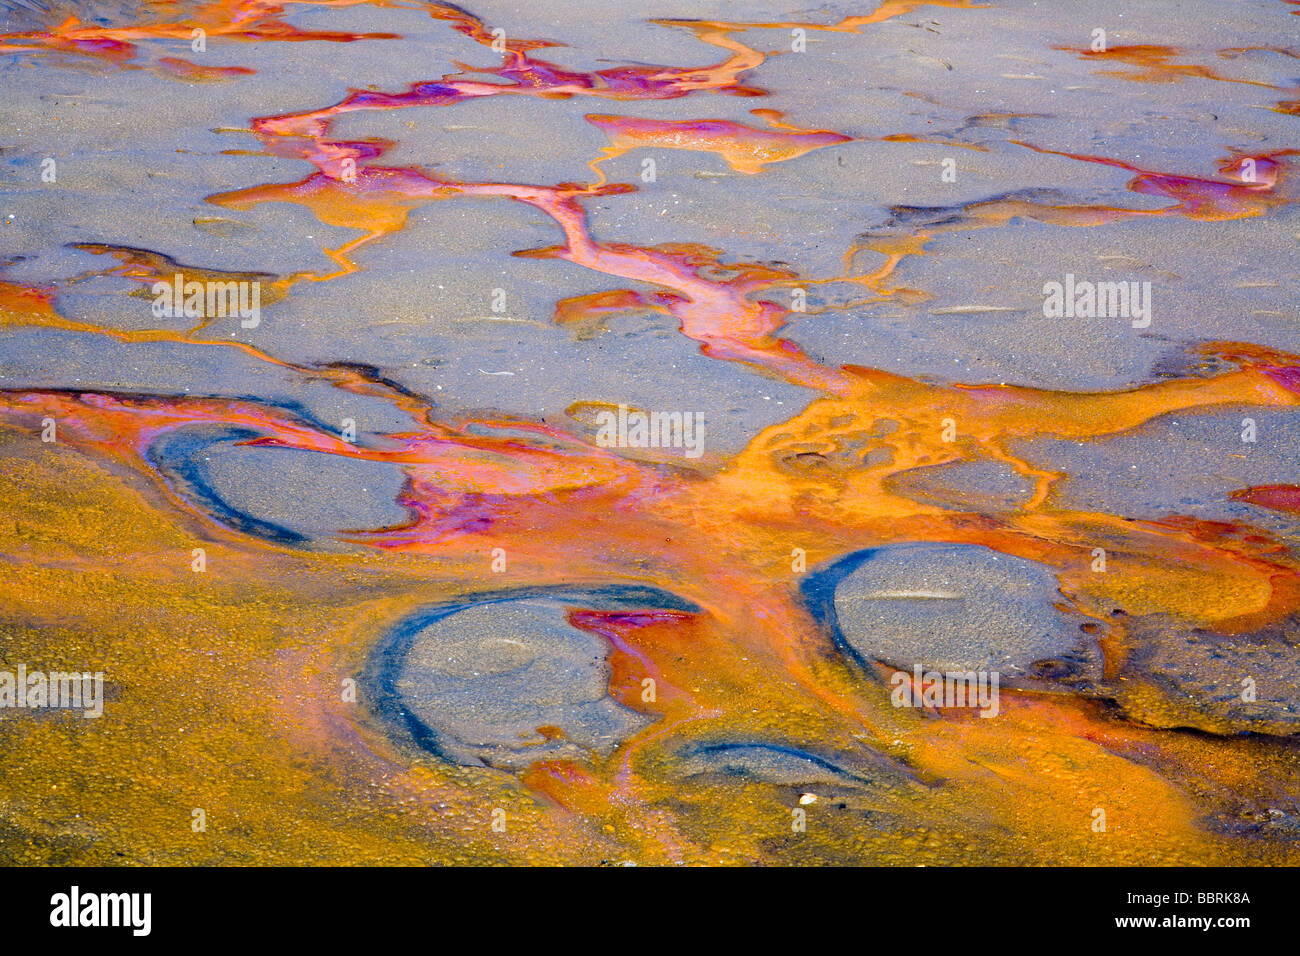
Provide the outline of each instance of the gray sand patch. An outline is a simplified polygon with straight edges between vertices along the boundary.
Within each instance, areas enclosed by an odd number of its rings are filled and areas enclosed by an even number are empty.
[[[1078,627],[1050,605],[1060,600],[1053,570],[1043,565],[972,545],[924,545],[881,549],[844,579],[835,592],[834,603],[839,625],[848,644],[865,657],[908,668],[918,664],[937,670],[1025,670],[1036,660],[1052,657],[1073,648],[1079,637]]]
[[[539,760],[605,755],[648,723],[647,719],[608,697],[607,647],[601,639],[567,624],[559,607],[541,600],[478,605],[431,623],[418,634],[402,665],[395,686],[405,707],[434,733],[442,754],[459,761],[515,769]],[[538,727],[559,727],[564,736],[548,740]]]

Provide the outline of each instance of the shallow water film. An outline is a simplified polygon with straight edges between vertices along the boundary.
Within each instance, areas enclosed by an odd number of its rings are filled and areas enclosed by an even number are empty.
[[[1300,864],[1300,213],[1300,3],[1290,0],[1035,3],[656,0],[644,4],[417,0],[8,0],[0,20],[0,861],[21,864]]]

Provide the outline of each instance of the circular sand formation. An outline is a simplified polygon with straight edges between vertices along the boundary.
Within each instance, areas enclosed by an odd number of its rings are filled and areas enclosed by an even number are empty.
[[[366,695],[379,715],[425,749],[453,762],[518,770],[538,760],[579,759],[607,755],[651,721],[609,696],[609,646],[600,636],[570,625],[565,612],[571,608],[630,610],[652,608],[694,611],[696,606],[657,589],[626,585],[562,591],[538,589],[487,594],[420,610],[397,625],[374,651],[364,676]]]
[[[917,665],[939,671],[1004,671],[1010,676],[1027,669],[1033,662],[1066,653],[1079,641],[1078,626],[1052,606],[1060,601],[1054,570],[1039,563],[1006,555],[978,545],[908,545],[878,548],[849,558],[826,573],[843,574],[833,592],[834,622],[844,643],[861,657],[909,669]]]
[[[444,754],[457,760],[516,768],[538,760],[580,756],[586,751],[607,755],[622,740],[644,726],[646,718],[608,698],[607,646],[600,638],[567,624],[560,608],[548,602],[524,601],[474,606],[428,625],[416,636],[394,683],[409,711],[434,733]]]

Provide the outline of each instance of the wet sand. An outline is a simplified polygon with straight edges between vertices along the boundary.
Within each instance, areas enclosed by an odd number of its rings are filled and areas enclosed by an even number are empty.
[[[2,11],[0,190],[0,858],[11,863],[450,863],[1295,864],[1300,861],[1300,536],[1296,174],[1300,71],[1294,3],[997,4],[887,2],[874,9],[671,0],[638,10],[579,3],[258,2],[56,4]],[[2,674],[18,668],[104,674],[103,717],[6,704]],[[998,674],[996,709],[925,698],[925,672]]]

